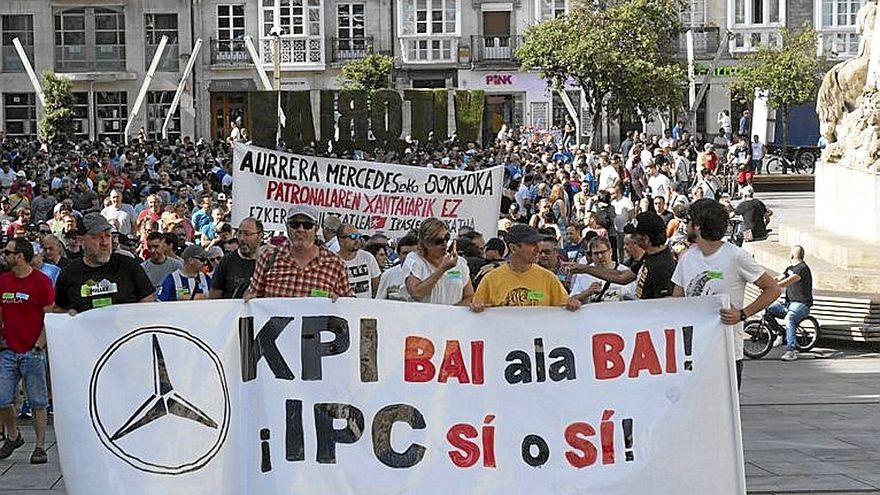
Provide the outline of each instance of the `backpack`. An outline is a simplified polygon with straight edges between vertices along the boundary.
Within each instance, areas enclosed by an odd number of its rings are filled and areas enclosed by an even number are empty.
[[[613,218],[610,212],[611,206],[607,204],[603,203],[596,204],[596,210],[595,210],[597,222],[600,225],[610,232],[613,227]]]

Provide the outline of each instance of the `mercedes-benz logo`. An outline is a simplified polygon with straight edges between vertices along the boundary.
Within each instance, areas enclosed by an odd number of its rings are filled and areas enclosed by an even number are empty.
[[[138,328],[118,339],[101,355],[93,371],[90,386],[90,414],[93,426],[104,446],[119,458],[139,470],[160,474],[179,474],[202,469],[219,451],[227,436],[230,420],[230,400],[223,366],[217,354],[201,340],[182,329],[160,326]],[[169,373],[169,368],[177,368],[177,373]]]

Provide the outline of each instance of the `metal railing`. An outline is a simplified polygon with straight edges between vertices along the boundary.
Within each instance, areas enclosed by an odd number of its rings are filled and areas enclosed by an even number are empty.
[[[524,37],[520,35],[476,36],[471,36],[471,61],[476,64],[505,63],[518,63],[518,59],[516,56],[516,50],[524,41]]]
[[[458,63],[459,41],[459,36],[454,36],[432,35],[434,36],[402,37],[399,38],[401,49],[402,59],[405,64],[445,63]]]
[[[226,40],[210,39],[210,47],[211,65],[232,68],[246,67],[252,65],[252,61],[243,39]]]
[[[332,62],[343,62],[362,58],[373,53],[373,35],[353,38],[331,38],[331,58]]]

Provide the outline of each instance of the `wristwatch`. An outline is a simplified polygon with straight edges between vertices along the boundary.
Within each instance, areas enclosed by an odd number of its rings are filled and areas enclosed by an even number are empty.
[[[747,318],[747,316],[744,310],[742,309],[740,309],[739,314],[740,320],[741,322],[746,320]]]

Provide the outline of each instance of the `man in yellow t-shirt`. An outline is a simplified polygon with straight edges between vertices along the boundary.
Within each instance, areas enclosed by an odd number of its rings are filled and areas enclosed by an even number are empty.
[[[500,306],[561,306],[573,311],[582,305],[577,298],[570,298],[556,275],[536,264],[538,252],[538,243],[545,238],[535,228],[522,224],[516,224],[510,228],[507,237],[508,246],[510,253],[510,262],[488,273],[479,284],[470,306],[473,311],[479,312],[487,307]]]

